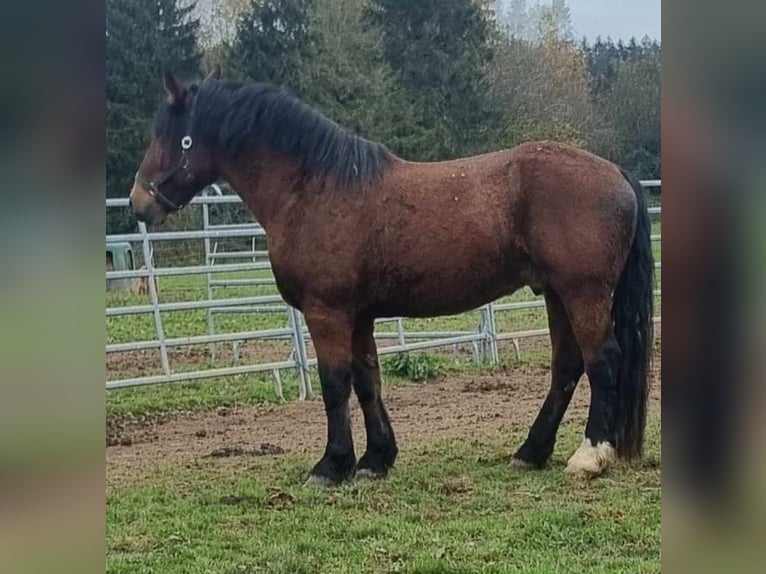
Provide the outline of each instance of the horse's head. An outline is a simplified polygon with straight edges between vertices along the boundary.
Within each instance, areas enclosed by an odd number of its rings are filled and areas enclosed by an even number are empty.
[[[136,175],[130,195],[130,204],[138,219],[151,224],[161,224],[169,214],[182,208],[199,192],[218,178],[210,149],[194,137],[194,113],[198,90],[197,85],[183,86],[171,73],[166,72],[163,80],[167,96],[156,116],[152,139]],[[217,81],[220,75],[220,69],[217,65],[205,81]]]

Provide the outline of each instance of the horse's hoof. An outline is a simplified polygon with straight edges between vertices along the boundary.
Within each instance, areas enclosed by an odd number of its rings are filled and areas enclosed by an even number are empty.
[[[387,472],[383,471],[376,471],[372,469],[368,468],[362,468],[357,470],[355,477],[356,479],[371,480],[379,480],[384,478],[387,476]]]
[[[516,457],[512,457],[509,463],[509,466],[514,469],[523,470],[533,470],[538,467],[533,464],[524,460]]]
[[[594,447],[590,440],[586,438],[581,445],[568,461],[566,469],[566,473],[572,476],[589,479],[599,476],[605,471],[609,464],[614,458],[614,449],[610,443],[606,442],[600,442]]]
[[[313,487],[326,488],[332,487],[337,485],[338,483],[327,477],[311,474],[308,478],[304,483],[303,486],[309,488]]]

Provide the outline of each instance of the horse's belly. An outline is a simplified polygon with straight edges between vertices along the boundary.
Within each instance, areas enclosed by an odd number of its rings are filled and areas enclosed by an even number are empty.
[[[474,309],[515,291],[529,282],[522,272],[505,269],[482,270],[474,269],[468,270],[452,269],[426,276],[421,271],[399,274],[396,284],[387,289],[384,296],[373,305],[377,315],[388,316],[426,317],[457,314]]]

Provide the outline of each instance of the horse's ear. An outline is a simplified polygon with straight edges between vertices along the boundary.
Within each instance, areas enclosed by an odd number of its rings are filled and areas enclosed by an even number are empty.
[[[176,103],[183,102],[184,98],[184,90],[182,85],[169,70],[165,70],[163,73],[163,80],[167,98],[167,102],[171,105],[175,105]]]
[[[205,82],[216,81],[220,80],[221,74],[221,67],[219,63],[214,64],[212,69],[208,76],[206,77]]]

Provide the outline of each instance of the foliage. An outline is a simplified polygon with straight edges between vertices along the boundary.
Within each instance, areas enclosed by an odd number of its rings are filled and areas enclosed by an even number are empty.
[[[315,45],[315,54],[309,65],[303,66],[305,100],[345,127],[368,138],[384,142],[396,153],[410,156],[417,153],[418,132],[414,129],[416,108],[410,101],[396,74],[384,59],[382,38],[376,29],[369,30],[363,19],[365,4],[363,0],[314,0],[310,17]]]
[[[640,44],[634,40],[628,43],[597,40],[591,47],[585,42],[583,49],[588,61],[594,103],[601,122],[600,128],[593,128],[590,138],[591,147],[597,152],[619,163],[643,178],[658,178],[660,174],[661,145],[660,130],[660,47],[657,42],[644,38]]]
[[[597,37],[592,45],[585,39],[580,46],[587,59],[588,70],[594,97],[599,98],[608,93],[619,74],[619,69],[622,64],[629,62],[635,63],[644,60],[652,60],[659,55],[660,47],[658,42],[645,37],[639,43],[634,37],[626,43],[621,40],[615,42],[610,38],[604,39]]]
[[[208,60],[210,55],[220,56],[219,50],[235,37],[237,29],[237,24],[241,15],[250,8],[251,0],[217,0],[213,2],[198,2],[197,4],[200,27],[199,41],[205,52],[204,60],[208,68],[214,63],[220,63],[224,61],[219,57]]]
[[[490,42],[491,27],[480,4],[471,0],[424,0],[417,2],[406,0],[371,0],[368,11],[369,20],[379,27],[383,40],[386,60],[400,75],[401,81],[417,107],[416,126],[428,139],[415,155],[415,159],[433,160],[472,154],[488,148],[487,135],[491,129],[493,116],[489,98],[487,68],[493,57],[493,48]]]
[[[542,35],[554,33],[559,37],[569,40],[572,36],[571,13],[565,0],[551,0],[550,4],[538,2],[530,5],[526,0],[510,0],[506,2],[498,2],[497,25],[507,36],[530,42],[539,40]]]
[[[440,372],[440,365],[438,360],[433,355],[422,354],[398,353],[390,357],[386,357],[382,363],[383,371],[387,374],[414,381],[422,381],[436,377]]]
[[[506,121],[499,137],[503,147],[509,147],[525,141],[544,139],[549,139],[582,145],[586,138],[593,111],[588,82],[585,61],[581,52],[573,42],[559,36],[554,30],[550,29],[537,40],[529,41],[513,37],[501,39],[497,48],[498,54],[493,68],[492,83],[494,97],[505,113]]]
[[[242,11],[237,21],[235,39],[226,51],[227,67],[232,75],[257,81],[286,85],[297,95],[302,96],[304,62],[310,61],[313,53],[312,36],[309,26],[309,10],[312,0],[251,0],[249,10]]]

